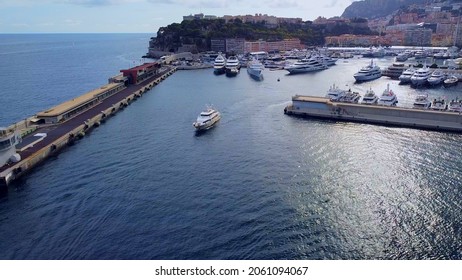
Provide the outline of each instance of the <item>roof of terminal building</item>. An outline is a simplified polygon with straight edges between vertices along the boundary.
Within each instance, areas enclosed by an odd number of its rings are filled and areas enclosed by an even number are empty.
[[[130,71],[137,70],[135,71],[143,70],[147,68],[149,68],[153,66],[159,65],[159,63],[157,62],[153,62],[149,63],[145,63],[141,65],[136,66],[128,69],[120,70],[121,72],[124,71]]]
[[[51,108],[47,110],[41,112],[36,115],[39,117],[51,117],[60,115],[81,105],[86,103],[91,100],[96,96],[108,90],[115,88],[122,84],[118,83],[110,83],[98,88],[93,90],[73,99]]]

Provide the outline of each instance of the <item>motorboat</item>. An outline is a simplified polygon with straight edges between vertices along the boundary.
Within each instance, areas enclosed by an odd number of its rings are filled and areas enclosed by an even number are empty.
[[[399,77],[400,83],[402,84],[409,83],[411,82],[411,78],[415,72],[416,71],[414,67],[412,65],[411,67],[405,70]]]
[[[357,82],[363,82],[373,80],[381,77],[382,73],[380,67],[379,67],[373,63],[373,60],[371,60],[371,63],[366,66],[361,68],[358,72],[354,74],[354,77]]]
[[[411,84],[414,86],[422,86],[426,84],[428,79],[431,76],[432,72],[430,68],[426,66],[425,65],[424,67],[417,69],[411,78]]]
[[[193,124],[194,128],[195,127],[196,131],[202,131],[207,130],[213,127],[221,118],[221,117],[220,113],[216,110],[210,107],[207,107],[206,110],[202,111],[197,118],[197,119]]]
[[[19,132],[10,130],[6,128],[0,128],[0,167],[10,162],[17,162],[21,159],[20,155],[16,153],[16,145],[21,142],[21,138]]]
[[[311,72],[323,70],[328,68],[329,67],[325,64],[320,63],[319,61],[313,58],[304,58],[292,64],[285,66],[284,69],[288,71],[291,74],[293,74]]]
[[[389,84],[387,84],[387,88],[384,90],[377,103],[378,105],[389,106],[395,106],[398,102],[397,98],[395,93],[390,89]]]
[[[379,99],[378,97],[372,89],[368,89],[370,90],[367,90],[365,95],[363,97],[361,104],[367,104],[372,105],[370,104],[375,104],[377,103]]]
[[[225,68],[226,60],[224,56],[220,52],[215,59],[214,62],[213,69],[214,67],[214,73],[218,75],[220,74],[224,74],[225,72]]]
[[[407,52],[401,52],[403,53],[399,53],[396,57],[395,60],[398,62],[405,62],[407,59],[408,61],[409,55]]]
[[[457,99],[456,100],[452,100],[450,101],[448,106],[448,110],[454,112],[462,112],[462,101]]]
[[[262,71],[264,70],[264,66],[260,61],[255,58],[253,58],[247,65],[247,71],[249,75],[253,78],[257,80],[262,80],[263,78],[263,76]]]
[[[406,65],[405,67],[404,63],[398,62],[394,62],[394,63],[384,70],[382,71],[382,75],[385,76],[387,76],[393,79],[398,79],[403,73],[406,69]]]
[[[428,99],[428,95],[424,94],[420,94],[418,95],[417,95],[414,101],[413,106],[414,109],[429,109],[432,104],[432,102]]]
[[[452,76],[448,78],[443,81],[444,88],[445,87],[449,87],[456,86],[458,83],[458,78],[456,76]]]
[[[435,70],[430,76],[427,80],[428,84],[432,86],[434,86],[441,85],[444,81],[446,79],[446,75],[441,71],[439,70]]]
[[[226,75],[229,76],[235,76],[239,73],[240,67],[241,66],[239,60],[236,56],[231,56],[227,58],[225,65],[226,71]]]
[[[442,111],[447,109],[448,108],[448,104],[446,103],[444,99],[438,98],[439,99],[434,99],[431,106],[431,109],[436,110]]]
[[[334,84],[334,85],[330,87],[326,95],[326,97],[330,99],[332,101],[338,101],[346,94],[346,90],[343,90],[339,88],[339,87]]]
[[[339,102],[352,103],[358,103],[359,100],[361,96],[360,95],[358,92],[352,92],[351,89],[347,91],[345,91],[344,95],[339,98],[338,100]]]

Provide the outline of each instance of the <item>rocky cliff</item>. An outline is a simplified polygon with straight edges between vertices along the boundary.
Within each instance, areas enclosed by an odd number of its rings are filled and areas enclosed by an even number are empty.
[[[349,6],[347,7],[341,17],[352,18],[359,17],[371,19],[375,18],[388,16],[401,7],[410,5],[415,4],[423,4],[428,3],[433,1],[425,0],[366,0],[362,1],[358,1],[354,2]]]

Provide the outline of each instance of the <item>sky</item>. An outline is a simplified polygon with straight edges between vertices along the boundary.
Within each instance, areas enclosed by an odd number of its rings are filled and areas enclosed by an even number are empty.
[[[228,15],[253,15],[257,13],[272,15],[279,17],[297,17],[306,20],[313,20],[320,16],[327,17],[340,16],[346,7],[356,0],[202,0],[0,0],[0,33],[156,33],[160,27],[168,25],[175,22],[180,23],[185,15],[200,13],[219,16]]]

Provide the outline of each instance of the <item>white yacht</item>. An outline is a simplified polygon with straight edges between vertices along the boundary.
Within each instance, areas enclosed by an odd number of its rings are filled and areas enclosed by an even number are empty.
[[[326,97],[330,99],[332,101],[339,101],[346,93],[346,91],[341,89],[337,86],[334,83],[334,85],[330,87],[326,95]]]
[[[361,104],[375,104],[377,103],[379,99],[378,97],[372,89],[368,89],[370,90],[367,90],[365,95],[363,97]]]
[[[411,84],[414,86],[422,86],[426,84],[428,79],[431,76],[432,72],[430,68],[426,66],[416,70],[414,74],[412,75],[411,80]]]
[[[206,130],[213,127],[221,118],[221,117],[220,113],[216,110],[212,108],[208,107],[206,110],[201,112],[197,118],[196,122],[193,123],[194,128],[195,126],[196,131],[201,131]]]
[[[258,60],[254,58],[247,64],[247,71],[250,76],[258,80],[262,80],[263,79],[263,75],[262,72],[264,69],[264,65]]]
[[[304,58],[290,65],[284,67],[284,69],[288,71],[291,74],[303,73],[317,71],[323,70],[328,68],[327,65],[321,63],[317,60],[313,58]]]
[[[389,88],[389,84],[387,84],[387,87],[382,94],[379,99],[377,103],[378,105],[389,106],[395,106],[398,102],[397,98],[394,92]]]
[[[224,74],[225,72],[225,68],[226,60],[224,56],[223,56],[221,52],[220,52],[216,58],[215,58],[213,67],[214,69],[214,73],[217,74]]]
[[[442,111],[446,110],[448,107],[448,105],[444,99],[440,98],[436,99],[434,99],[432,103],[431,109],[435,110]]]
[[[394,62],[394,63],[381,72],[383,76],[385,76],[389,77],[393,79],[398,79],[403,73],[407,68],[406,67],[404,64],[405,63],[398,62]]]
[[[338,101],[340,102],[351,103],[358,103],[359,100],[361,96],[360,95],[358,92],[352,92],[351,89],[347,91],[346,90],[344,95],[340,97]]]
[[[405,84],[405,83],[409,83],[411,82],[411,78],[415,72],[416,71],[412,65],[411,67],[405,70],[399,77],[400,83]]]
[[[444,81],[446,79],[446,75],[441,71],[439,70],[435,70],[427,80],[427,83],[428,81],[429,85],[434,86],[441,85]]]
[[[21,142],[21,138],[18,132],[11,131],[6,128],[0,128],[0,167],[10,162],[17,162],[21,159],[20,155],[16,153],[16,145]]]
[[[315,55],[317,56],[313,56],[312,58],[329,67],[330,66],[336,65],[337,59],[324,55]]]
[[[366,66],[361,68],[358,72],[354,74],[354,77],[357,82],[361,82],[373,80],[381,77],[382,73],[380,67],[376,66],[378,65],[373,64],[373,60]]]
[[[240,64],[239,59],[235,56],[231,56],[227,58],[225,65],[226,71],[226,75],[229,76],[234,76],[238,74],[240,69]]]
[[[455,100],[451,100],[453,101],[449,102],[448,109],[449,111],[456,112],[462,112],[462,101],[457,99]]]
[[[414,109],[429,109],[432,103],[429,99],[428,101],[428,95],[424,94],[420,94],[418,95],[417,95],[414,101],[413,106]]]
[[[458,83],[458,78],[456,76],[452,76],[448,78],[443,81],[444,88],[445,87],[449,87],[456,86]]]

